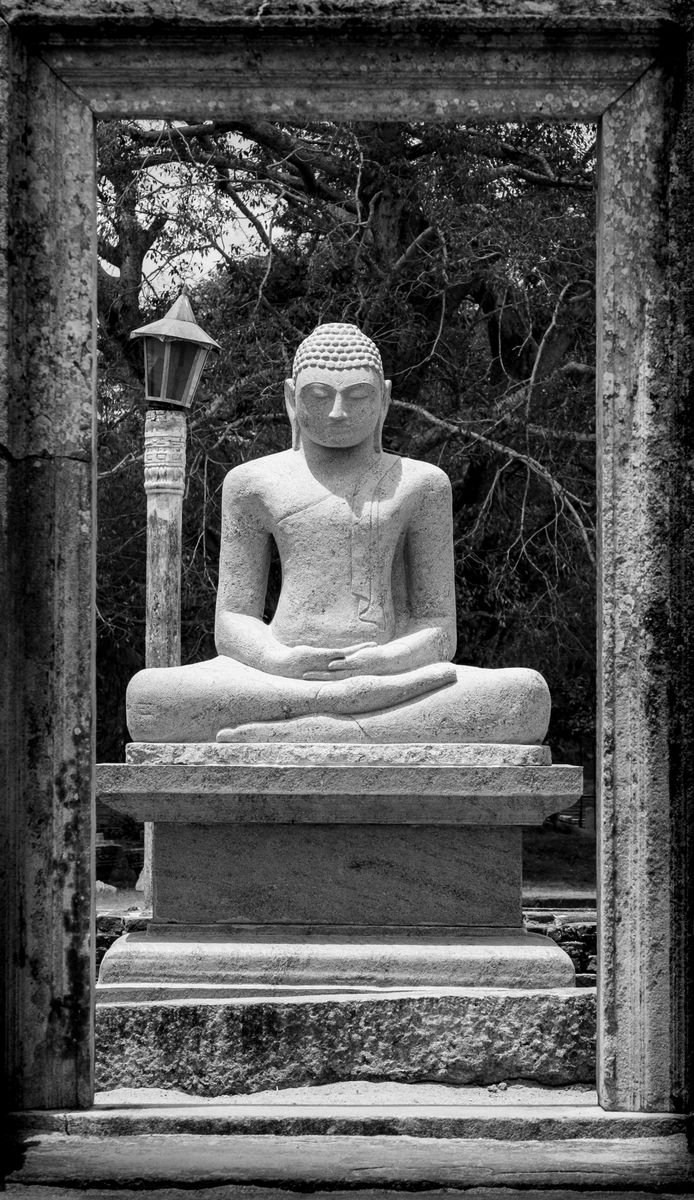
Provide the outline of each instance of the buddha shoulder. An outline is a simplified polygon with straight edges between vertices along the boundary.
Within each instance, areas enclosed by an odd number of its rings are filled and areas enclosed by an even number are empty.
[[[277,491],[278,482],[287,476],[293,455],[293,451],[283,451],[267,456],[242,463],[230,470],[225,477],[223,488],[225,498],[241,501],[248,498],[265,498]]]
[[[409,493],[414,493],[420,496],[428,495],[446,497],[450,496],[451,490],[450,480],[447,474],[437,466],[421,460],[402,458],[401,463],[403,485]]]
[[[222,496],[222,512],[227,529],[270,529],[287,504],[286,489],[291,486],[289,479],[291,468],[289,459],[293,452],[287,451],[239,464],[229,471],[224,480]]]

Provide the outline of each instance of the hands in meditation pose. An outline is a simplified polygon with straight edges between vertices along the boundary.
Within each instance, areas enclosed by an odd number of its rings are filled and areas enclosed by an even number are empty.
[[[465,742],[537,743],[545,737],[550,711],[549,691],[542,677],[530,668],[484,669],[451,664],[456,635],[450,483],[436,466],[384,453],[380,437],[391,394],[376,346],[353,325],[319,325],[299,346],[284,393],[293,435],[292,449],[235,467],[224,480],[216,636],[217,658],[195,665],[141,670],[130,682],[127,699],[128,726],[134,740],[154,742],[232,741]],[[282,588],[275,615],[268,625],[263,619],[272,538],[277,544],[282,566]]]

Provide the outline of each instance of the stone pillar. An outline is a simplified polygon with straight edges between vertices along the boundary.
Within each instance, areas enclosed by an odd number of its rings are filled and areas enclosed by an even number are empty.
[[[184,411],[169,409],[148,409],[145,424],[144,481],[147,500],[146,641],[146,667],[174,666],[180,664],[180,604],[182,505],[185,484],[186,416]],[[147,907],[152,905],[152,858],[154,846],[154,826],[146,821],[144,829],[144,900]]]
[[[146,667],[174,666],[180,664],[180,598],[182,503],[185,480],[186,416],[183,411],[164,409],[149,409],[145,416],[144,486],[147,497],[147,562]]]
[[[676,280],[693,255],[684,238],[682,199],[678,226],[673,190],[684,189],[691,199],[691,157],[676,164],[673,154],[683,92],[655,66],[604,113],[601,132],[598,285],[598,458],[600,506],[600,715],[599,742],[600,870],[598,1083],[600,1102],[609,1109],[648,1110],[686,1109],[689,1103],[691,1001],[687,994],[691,949],[691,815],[693,635],[691,512],[692,403],[681,358],[690,354],[693,306]]]
[[[671,689],[676,701],[669,731],[670,824],[675,892],[671,969],[674,1017],[673,1058],[680,1066],[672,1082],[672,1106],[679,1111],[690,1112],[694,1106],[694,858],[694,589],[694,332],[694,12],[688,0],[677,0],[673,14],[686,32],[685,38],[679,33],[678,58],[682,69],[677,109],[673,105],[669,146],[672,164],[667,205],[671,254],[669,265],[671,297],[668,378],[677,451],[672,480],[672,528],[675,551],[671,589],[670,661]]]
[[[37,56],[28,59],[21,45],[0,22],[0,242],[12,248],[0,263],[0,559],[0,713],[4,744],[0,762],[0,873],[0,951],[3,955],[5,1102],[16,1109],[88,1106],[93,1100],[93,965],[92,864],[94,664],[94,423],[96,260],[93,119],[88,107]]]

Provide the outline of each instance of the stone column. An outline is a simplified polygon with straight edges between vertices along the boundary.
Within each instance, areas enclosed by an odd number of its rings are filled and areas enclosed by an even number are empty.
[[[599,652],[601,694],[599,740],[600,868],[598,1090],[604,1108],[634,1110],[687,1109],[689,1103],[691,1002],[688,996],[692,902],[692,715],[694,704],[691,471],[694,411],[684,369],[693,332],[691,293],[691,241],[687,247],[686,196],[691,204],[692,156],[674,157],[675,135],[682,122],[683,91],[656,65],[604,113],[601,131],[598,282],[598,466],[601,498],[599,591],[602,617]]]
[[[180,664],[180,601],[182,506],[185,483],[186,413],[180,410],[151,408],[147,410],[145,425],[144,483],[147,498],[146,645],[146,667],[174,666]],[[144,900],[147,907],[152,905],[152,857],[154,850],[154,825],[146,821],[144,828]]]
[[[677,55],[682,71],[669,141],[671,160],[667,205],[670,241],[670,316],[668,370],[669,393],[672,398],[676,453],[671,489],[673,543],[675,550],[672,579],[672,620],[670,628],[670,686],[676,701],[669,733],[670,832],[672,837],[674,896],[672,952],[673,1008],[673,1058],[679,1065],[672,1082],[671,1097],[674,1109],[689,1113],[694,1106],[694,862],[694,586],[694,290],[694,12],[687,0],[677,0],[674,12],[685,32],[678,31]]]
[[[37,57],[27,57],[23,47],[0,21],[0,240],[11,251],[0,257],[0,641],[0,720],[5,744],[0,759],[0,876],[0,952],[3,956],[5,1103],[17,1109],[87,1107],[93,1100],[93,982],[92,849],[94,728],[94,549],[96,249],[93,118],[87,106]]]
[[[147,496],[147,558],[146,667],[174,666],[180,664],[180,598],[182,505],[185,480],[186,412],[166,409],[149,409],[145,417],[144,485]]]

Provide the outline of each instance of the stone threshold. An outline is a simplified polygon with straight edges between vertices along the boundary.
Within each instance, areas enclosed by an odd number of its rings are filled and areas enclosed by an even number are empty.
[[[586,1086],[555,1088],[516,1083],[482,1087],[354,1081],[214,1098],[195,1098],[179,1090],[126,1088],[99,1093],[91,1110],[19,1113],[12,1119],[15,1135],[26,1141],[22,1166],[8,1177],[8,1192],[30,1198],[30,1187],[78,1187],[86,1197],[88,1188],[133,1188],[141,1195],[146,1187],[198,1189],[237,1185],[296,1190],[381,1187],[423,1190],[428,1187],[503,1189],[560,1188],[562,1200],[570,1187],[585,1196],[585,1189],[633,1189],[691,1194],[694,1161],[686,1149],[685,1116],[667,1113],[606,1112],[598,1106],[595,1090]]]
[[[553,1140],[386,1135],[356,1136],[333,1131],[329,1135],[189,1133],[179,1130],[173,1133],[119,1133],[113,1137],[94,1135],[31,1134],[22,1150],[22,1163],[6,1177],[7,1190],[21,1196],[24,1187],[35,1185],[111,1189],[182,1188],[199,1189],[241,1184],[303,1191],[400,1187],[409,1190],[443,1187],[498,1189],[559,1188],[563,1197],[569,1192],[605,1189],[669,1192],[690,1195],[694,1177],[694,1158],[688,1153],[684,1134],[598,1138],[575,1135]]]
[[[13,1123],[20,1135],[61,1135],[68,1138],[118,1138],[151,1135],[307,1137],[315,1136],[376,1137],[388,1136],[442,1139],[548,1143],[587,1139],[600,1141],[661,1138],[676,1139],[686,1136],[686,1118],[680,1114],[660,1113],[607,1112],[597,1105],[568,1104],[403,1104],[297,1103],[267,1102],[201,1103],[190,1097],[186,1103],[99,1106],[83,1111],[32,1112],[14,1115]]]

